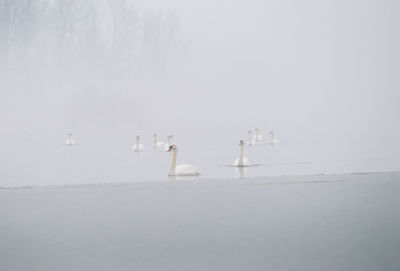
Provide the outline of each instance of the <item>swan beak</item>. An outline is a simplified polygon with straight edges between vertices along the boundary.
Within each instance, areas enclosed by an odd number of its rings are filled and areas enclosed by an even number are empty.
[[[170,148],[166,151],[169,152],[174,148],[171,146],[168,147]]]

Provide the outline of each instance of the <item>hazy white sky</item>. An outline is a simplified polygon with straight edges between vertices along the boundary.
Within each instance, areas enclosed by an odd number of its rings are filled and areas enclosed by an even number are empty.
[[[99,126],[118,123],[122,127],[132,123],[130,133],[137,131],[147,132],[155,129],[184,131],[183,126],[199,131],[210,128],[243,129],[259,126],[263,129],[274,129],[290,135],[309,137],[331,137],[356,140],[361,137],[366,137],[373,141],[387,139],[393,140],[399,136],[399,100],[397,68],[399,61],[398,1],[363,1],[359,0],[341,1],[294,0],[278,1],[183,1],[139,0],[134,3],[139,15],[148,11],[174,12],[179,20],[181,38],[187,42],[187,51],[166,74],[162,79],[147,77],[138,78],[140,82],[136,87],[116,79],[103,82],[101,75],[88,86],[72,79],[74,85],[72,90],[64,85],[51,90],[52,94],[57,93],[62,97],[69,93],[78,93],[59,102],[63,111],[57,124],[58,129],[81,129],[93,117],[99,116]],[[75,102],[83,99],[81,93],[92,86],[99,89],[106,89],[111,110],[121,112],[92,112],[88,118],[81,118],[87,112],[77,108]],[[23,96],[28,102],[17,110],[11,105],[4,114],[17,118],[25,109],[48,107],[54,97],[46,95]],[[122,88],[135,94],[135,101],[127,101],[112,92]],[[46,112],[35,119],[43,123],[49,121]],[[12,102],[20,104],[21,100],[18,96]],[[80,66],[79,59],[75,67]]]
[[[283,129],[308,129],[314,132],[338,133],[348,137],[373,136],[377,130],[380,137],[384,134],[398,134],[399,114],[397,103],[399,97],[396,69],[399,59],[399,35],[397,14],[400,5],[394,1],[209,1],[138,1],[138,6],[151,9],[173,9],[180,15],[183,30],[192,38],[192,66],[183,80],[190,78],[184,87],[183,106],[199,120],[210,112],[219,112],[214,121],[246,123],[253,125],[263,123]]]

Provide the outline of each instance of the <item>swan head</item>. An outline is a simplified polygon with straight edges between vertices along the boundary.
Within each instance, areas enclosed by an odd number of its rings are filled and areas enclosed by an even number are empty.
[[[257,128],[254,129],[255,133],[259,133],[261,131]]]
[[[136,136],[137,141],[140,137],[139,135],[136,135]]]
[[[274,132],[272,131],[270,131],[269,134],[274,134]]]
[[[72,133],[67,134],[70,136],[72,136]]]
[[[175,150],[176,150],[177,146],[175,144],[171,144],[173,145],[170,145],[167,151],[168,152]]]
[[[244,145],[244,140],[240,140],[239,145]]]
[[[153,133],[153,137],[156,138],[157,137],[157,133]]]
[[[252,134],[253,132],[254,131],[250,130],[249,129],[248,134]]]

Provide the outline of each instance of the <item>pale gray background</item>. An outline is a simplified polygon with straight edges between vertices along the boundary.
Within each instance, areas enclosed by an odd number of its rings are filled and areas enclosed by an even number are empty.
[[[269,175],[332,172],[378,171],[397,170],[399,158],[399,110],[398,72],[399,54],[398,1],[150,1],[42,1],[0,0],[0,11],[0,131],[1,135],[0,174],[2,185],[46,183],[58,183],[57,176],[65,183],[112,181],[125,181],[129,172],[129,180],[141,180],[157,171],[156,179],[166,176],[170,158],[163,156],[159,159],[131,157],[130,151],[137,133],[142,134],[143,142],[151,151],[152,133],[156,131],[163,141],[168,133],[174,134],[177,143],[188,152],[179,156],[178,161],[195,163],[213,177],[233,175],[211,167],[231,163],[237,155],[239,139],[246,137],[248,129],[260,128],[264,135],[272,129],[281,141],[288,144],[283,151],[274,151],[280,158],[272,159],[270,149],[257,150],[249,159],[262,164],[276,162],[311,162],[353,160],[362,166],[332,166],[330,170],[315,164],[309,170],[299,169],[266,170],[256,175]],[[62,146],[71,131],[79,144],[73,153]],[[113,166],[106,181],[92,172],[93,178],[85,175],[88,171],[100,171],[99,176],[107,175],[102,170]],[[363,159],[381,162],[365,164]],[[73,176],[67,176],[66,170],[74,171]],[[116,165],[127,165],[124,170]]]

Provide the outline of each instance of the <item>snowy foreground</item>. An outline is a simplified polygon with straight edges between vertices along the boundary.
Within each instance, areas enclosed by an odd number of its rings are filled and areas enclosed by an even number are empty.
[[[364,174],[253,178],[240,180],[206,180],[100,185],[55,186],[0,189],[0,270],[8,271],[83,270],[311,270],[400,270],[400,173],[373,173]]]

